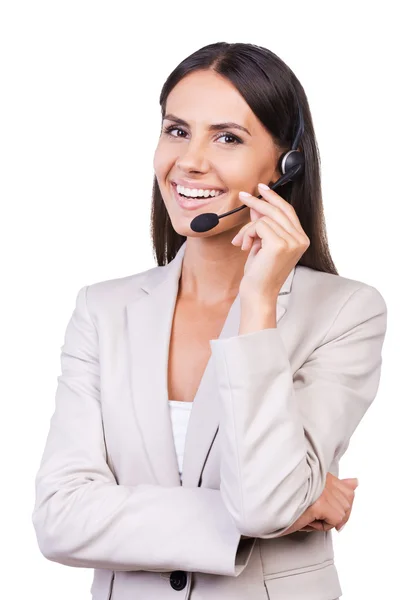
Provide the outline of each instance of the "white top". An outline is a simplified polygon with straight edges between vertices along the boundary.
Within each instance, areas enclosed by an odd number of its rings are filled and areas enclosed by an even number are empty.
[[[188,402],[169,400],[170,413],[176,453],[178,461],[180,477],[181,478],[182,473],[183,457],[187,428],[193,404],[193,402]]]

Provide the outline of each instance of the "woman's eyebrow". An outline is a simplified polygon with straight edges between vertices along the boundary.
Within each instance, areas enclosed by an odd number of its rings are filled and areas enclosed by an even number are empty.
[[[230,128],[234,128],[246,132],[250,136],[251,136],[250,132],[244,127],[234,122],[226,122],[224,123],[212,124],[207,128],[211,131],[221,130]],[[164,120],[169,120],[181,125],[188,127],[190,127],[188,123],[182,119],[171,114],[165,115]]]

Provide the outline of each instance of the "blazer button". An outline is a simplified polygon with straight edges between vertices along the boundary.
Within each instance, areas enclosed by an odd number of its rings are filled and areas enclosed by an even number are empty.
[[[185,587],[187,583],[187,576],[186,572],[178,570],[171,572],[170,577],[170,584],[173,589],[179,591],[185,588]]]

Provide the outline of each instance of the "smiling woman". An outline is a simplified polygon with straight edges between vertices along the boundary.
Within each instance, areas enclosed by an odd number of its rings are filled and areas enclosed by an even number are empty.
[[[378,389],[387,310],[381,294],[371,285],[339,276],[330,257],[323,217],[318,150],[305,91],[291,70],[272,51],[249,44],[222,42],[203,47],[180,63],[165,82],[160,96],[162,126],[154,157],[152,234],[157,266],[144,272],[83,287],[79,290],[62,349],[62,374],[58,379],[56,407],[37,479],[33,519],[40,547],[45,557],[69,566],[95,568],[92,590],[93,600],[167,600],[180,590],[188,600],[334,600],[342,594],[335,565],[331,529],[340,530],[350,517],[357,481],[338,479],[339,461]],[[283,183],[281,195],[264,184],[277,184],[292,153],[305,165],[300,177]],[[202,211],[232,212],[210,230],[193,231],[189,224]]]
[[[306,95],[300,83],[288,66],[271,51],[252,44],[229,44],[221,42],[205,46],[182,61],[168,77],[160,94],[162,121],[161,134],[154,158],[155,175],[153,188],[152,221],[153,246],[158,265],[168,264],[187,237],[189,219],[183,229],[175,220],[185,218],[175,211],[179,205],[167,201],[175,197],[171,187],[167,195],[163,193],[173,180],[188,189],[186,196],[193,189],[223,189],[228,193],[217,206],[220,213],[236,207],[239,191],[244,190],[255,194],[257,182],[274,182],[279,178],[278,159],[280,154],[290,149],[298,118],[297,102],[299,101],[304,118],[305,130],[299,145],[306,159],[304,176],[297,182],[288,182],[280,191],[280,195],[292,205],[311,244],[298,263],[320,271],[337,274],[328,246],[322,205],[319,152]],[[243,211],[225,219],[218,229],[219,234],[228,231],[232,238],[249,219],[249,211]],[[180,208],[191,209],[209,207],[211,200],[196,203],[182,203]],[[214,168],[206,177],[207,165]]]

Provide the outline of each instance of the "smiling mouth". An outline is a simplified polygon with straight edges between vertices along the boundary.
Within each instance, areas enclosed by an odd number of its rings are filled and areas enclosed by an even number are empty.
[[[188,196],[177,191],[177,185],[175,182],[171,182],[171,183],[175,190],[176,194],[182,198],[189,200],[203,200],[214,199],[227,193],[227,190],[222,190],[213,188],[214,190],[218,192],[218,193],[213,196],[209,194],[206,196]]]
[[[188,197],[178,193],[177,189],[175,185],[171,183],[173,194],[179,206],[184,209],[195,209],[212,202],[216,200],[220,197],[225,196],[227,192],[223,192],[223,193],[216,196],[200,197]]]

